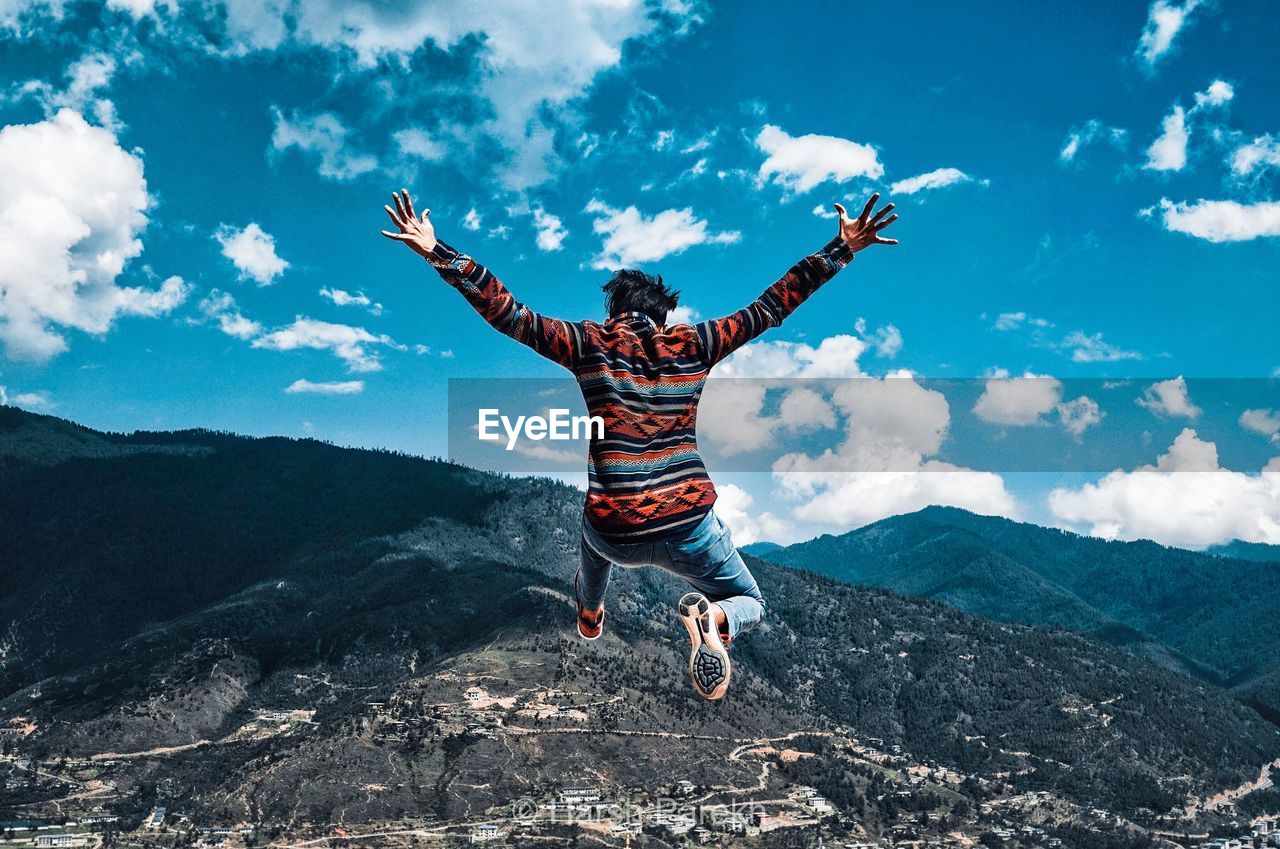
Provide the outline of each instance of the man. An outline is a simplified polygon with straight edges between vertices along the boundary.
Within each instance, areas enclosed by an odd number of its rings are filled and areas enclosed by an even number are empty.
[[[592,641],[602,633],[605,596],[613,564],[628,566],[657,565],[683,578],[695,589],[681,598],[676,610],[691,639],[689,670],[694,689],[707,700],[723,698],[732,674],[727,645],[763,617],[764,600],[755,580],[732,543],[728,529],[713,512],[716,492],[696,449],[695,430],[697,403],[711,367],[786,317],[853,258],[853,254],[873,244],[898,244],[878,234],[897,218],[891,203],[873,214],[878,195],[872,194],[858,219],[850,219],[842,205],[833,204],[839,216],[839,234],[816,253],[802,259],[750,305],[729,316],[691,326],[665,324],[680,295],[657,278],[636,270],[620,270],[604,286],[608,319],[602,324],[589,321],[571,322],[541,316],[518,301],[486,268],[437,239],[427,209],[418,217],[406,189],[386,209],[398,232],[381,231],[385,237],[404,243],[429,262],[495,328],[574,372],[590,414],[605,421],[602,439],[593,434],[588,457],[588,486],[582,529],[581,564],[575,576],[579,634]]]

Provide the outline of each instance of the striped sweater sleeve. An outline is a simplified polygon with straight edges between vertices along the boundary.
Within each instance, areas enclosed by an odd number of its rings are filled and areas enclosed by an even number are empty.
[[[713,366],[768,329],[777,326],[822,285],[852,260],[853,253],[843,239],[837,236],[817,253],[804,257],[750,305],[728,316],[696,324],[708,368]]]
[[[428,260],[444,280],[460,292],[477,312],[495,329],[531,348],[541,355],[570,369],[576,365],[582,346],[582,330],[579,324],[542,316],[517,300],[507,288],[485,267],[441,241],[437,241],[436,246]]]

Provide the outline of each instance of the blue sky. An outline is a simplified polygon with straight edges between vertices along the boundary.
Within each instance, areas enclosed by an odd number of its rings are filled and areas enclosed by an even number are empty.
[[[389,191],[407,185],[430,208],[441,237],[487,264],[536,310],[568,318],[601,317],[598,286],[620,262],[660,272],[704,318],[737,309],[835,231],[814,209],[880,191],[899,204],[898,248],[869,250],[728,373],[872,375],[904,371],[927,377],[1141,378],[1134,391],[1185,375],[1195,416],[1149,407],[1155,433],[1145,464],[1214,444],[1223,456],[1267,454],[1280,423],[1270,406],[1232,408],[1210,426],[1211,406],[1195,402],[1195,377],[1273,377],[1280,360],[1267,317],[1279,312],[1280,160],[1280,14],[1270,2],[1019,4],[702,4],[690,0],[471,4],[117,0],[101,3],[0,2],[0,380],[5,400],[107,429],[214,427],[254,434],[283,433],[434,455],[447,453],[445,390],[450,377],[555,377],[555,367],[490,331],[421,261],[378,235]],[[1189,531],[1124,506],[1146,477],[1127,475],[1107,491],[1019,474],[867,489],[768,474],[724,476],[738,536],[798,538],[941,500],[1117,536],[1150,536],[1193,546],[1232,536],[1280,541],[1278,496],[1259,462],[1223,481],[1228,516]],[[1070,441],[1091,437],[1071,385],[1057,397],[1044,380],[989,424],[995,433],[1048,427]],[[1099,420],[1130,421],[1134,398],[1112,402],[1093,391]],[[966,404],[925,428],[941,433],[975,412]],[[1191,516],[1205,511],[1200,483],[1176,503]],[[829,436],[841,440],[850,424],[837,403]],[[919,462],[941,457],[925,436]]]

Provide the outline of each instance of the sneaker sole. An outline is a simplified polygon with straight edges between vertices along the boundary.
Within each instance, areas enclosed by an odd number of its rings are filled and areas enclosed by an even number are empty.
[[[678,606],[678,616],[688,632],[691,645],[689,668],[690,678],[696,693],[709,700],[719,700],[727,693],[732,669],[727,650],[720,639],[719,631],[710,613],[710,601],[701,593],[688,593],[680,599]]]

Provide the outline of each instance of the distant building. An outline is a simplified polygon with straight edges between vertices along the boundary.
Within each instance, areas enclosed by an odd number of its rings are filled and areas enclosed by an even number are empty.
[[[501,837],[501,833],[497,825],[489,823],[478,825],[472,832],[470,838],[472,843],[479,843],[497,840]]]
[[[74,846],[75,842],[72,835],[62,834],[56,835],[40,835],[36,837],[35,846],[40,847],[67,847]]]
[[[0,830],[12,830],[16,831],[23,830],[33,830],[41,828],[46,825],[43,820],[29,819],[0,821]]]
[[[688,780],[680,780],[675,785],[675,790],[676,794],[684,796],[692,794],[695,789],[694,783]]]
[[[591,787],[580,786],[578,787],[566,787],[561,790],[559,796],[561,802],[567,804],[587,804],[599,801],[601,798],[600,792],[595,788]]]
[[[678,835],[685,834],[692,830],[696,823],[693,815],[677,813],[659,813],[651,816],[650,821],[653,826],[663,827]]]
[[[819,795],[810,796],[806,801],[807,805],[815,815],[825,815],[833,812],[833,807],[829,800]]]
[[[167,809],[162,806],[158,806],[153,811],[146,821],[145,828],[149,830],[158,830],[163,826],[167,813]]]

